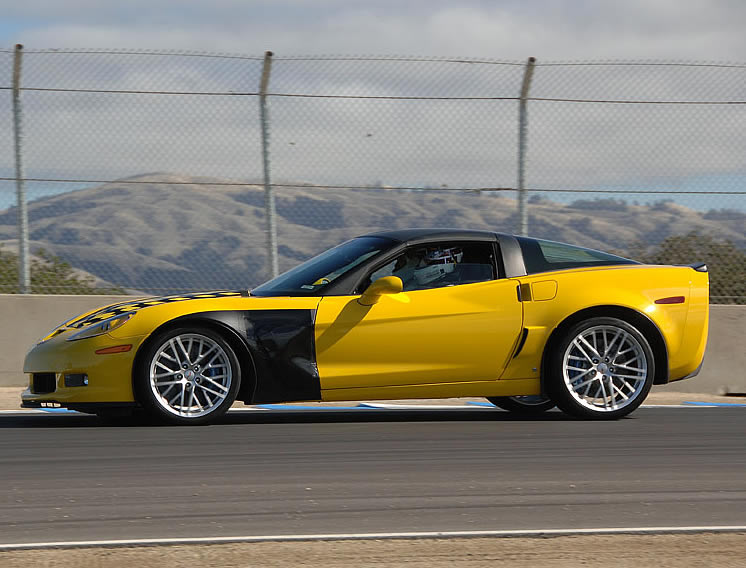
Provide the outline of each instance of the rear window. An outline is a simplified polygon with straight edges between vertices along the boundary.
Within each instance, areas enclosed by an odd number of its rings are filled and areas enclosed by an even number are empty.
[[[610,265],[639,264],[635,261],[603,252],[551,241],[517,237],[523,254],[527,274],[574,268]]]

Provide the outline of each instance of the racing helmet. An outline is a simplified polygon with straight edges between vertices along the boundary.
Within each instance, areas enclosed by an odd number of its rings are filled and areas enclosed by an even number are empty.
[[[414,275],[416,282],[420,285],[428,284],[453,272],[456,264],[461,262],[463,257],[463,250],[459,247],[452,247],[441,249],[434,249],[427,252],[420,262],[418,266],[414,271]]]

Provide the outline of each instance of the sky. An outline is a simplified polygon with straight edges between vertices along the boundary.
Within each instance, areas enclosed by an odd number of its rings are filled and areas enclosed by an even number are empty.
[[[451,0],[272,0],[122,0],[0,0],[0,48],[22,43],[27,50],[91,48],[244,54],[260,57],[266,49],[276,54],[271,87],[272,92],[448,96],[517,96],[522,67],[420,63],[282,62],[282,57],[305,55],[365,55],[473,58],[522,63],[531,55],[541,63],[615,60],[746,63],[746,3],[742,0]],[[470,187],[516,185],[517,102],[424,102],[275,99],[270,104],[273,179],[324,183]],[[261,168],[256,102],[224,98],[191,98],[26,92],[24,96],[27,177],[111,179],[153,171],[260,180]],[[587,105],[530,103],[527,185],[538,188],[734,190],[746,186],[746,107]],[[36,55],[24,59],[24,86],[168,90],[255,91],[261,61]],[[532,96],[669,100],[742,100],[745,68],[613,67],[536,67]],[[745,209],[743,195],[714,197],[699,207]],[[12,171],[10,137],[0,137],[0,174]],[[0,131],[9,123],[9,100],[0,101]],[[30,185],[30,197],[49,191],[50,186]],[[0,64],[0,84],[9,69],[10,54]]]
[[[282,0],[262,1],[240,0],[135,0],[113,1],[91,0],[1,0],[0,45],[22,43],[31,48],[60,48],[101,47],[193,50],[257,54],[269,49],[281,54],[382,54],[460,56],[500,59],[523,59],[531,55],[544,59],[659,59],[732,61],[742,59],[746,49],[746,34],[742,33],[746,15],[746,3],[741,0],[401,0]]]

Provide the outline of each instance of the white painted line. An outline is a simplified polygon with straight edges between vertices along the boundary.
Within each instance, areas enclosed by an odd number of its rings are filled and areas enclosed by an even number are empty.
[[[314,541],[367,540],[426,539],[477,538],[538,538],[585,535],[648,534],[673,534],[746,532],[746,525],[730,526],[638,527],[557,529],[511,530],[453,531],[411,532],[357,533],[341,533],[290,535],[164,538],[138,539],[38,542],[0,544],[0,551],[24,549],[74,548],[154,546],[185,544],[204,544],[272,542]]]

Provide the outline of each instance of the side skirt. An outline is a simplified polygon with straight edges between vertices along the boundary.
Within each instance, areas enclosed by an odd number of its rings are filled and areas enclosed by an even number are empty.
[[[322,390],[322,401],[375,400],[445,398],[507,396],[536,395],[541,394],[541,387],[539,378],[523,379],[430,384],[381,387],[365,387]]]

